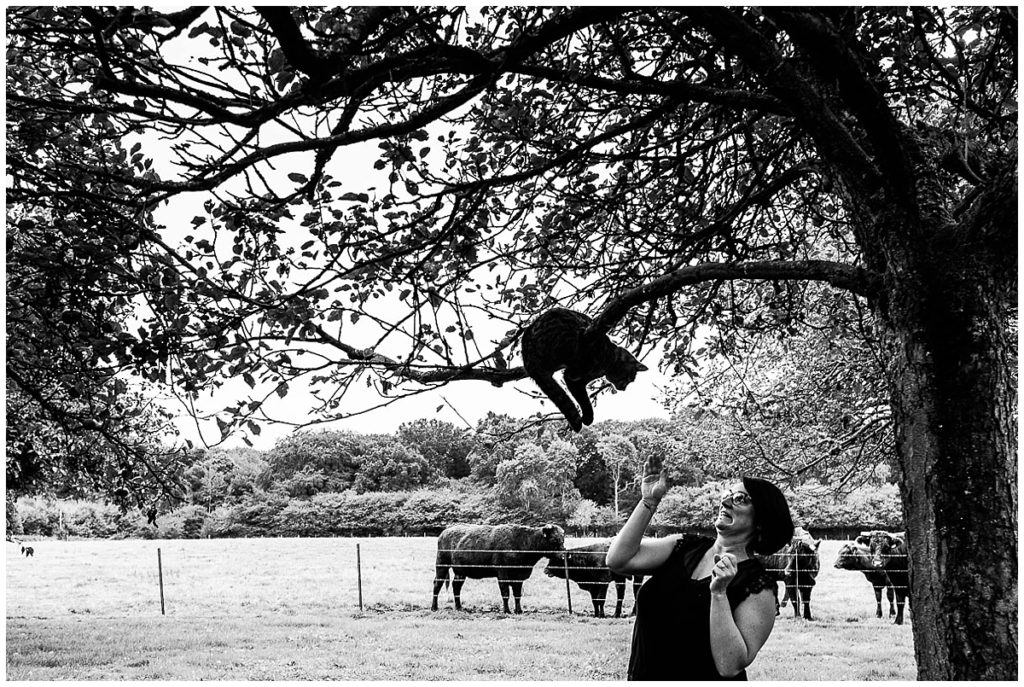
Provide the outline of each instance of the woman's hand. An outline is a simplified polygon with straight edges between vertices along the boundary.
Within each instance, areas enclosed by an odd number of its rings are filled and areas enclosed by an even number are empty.
[[[721,555],[715,555],[715,565],[712,570],[712,578],[710,584],[710,590],[712,594],[724,594],[730,582],[735,576],[737,572],[737,562],[736,557],[732,554],[726,553]]]
[[[652,502],[657,505],[670,487],[667,476],[667,472],[663,466],[663,460],[659,457],[652,456],[646,462],[644,468],[644,475],[640,486],[642,499],[646,502]]]

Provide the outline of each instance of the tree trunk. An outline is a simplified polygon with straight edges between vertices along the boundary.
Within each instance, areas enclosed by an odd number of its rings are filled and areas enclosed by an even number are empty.
[[[911,565],[911,610],[919,680],[1017,679],[1017,491],[1015,350],[1006,294],[1016,283],[1016,270],[996,270],[982,260],[972,260],[963,245],[931,250],[925,266],[918,245],[896,273],[883,314],[892,346],[891,381],[904,513]]]

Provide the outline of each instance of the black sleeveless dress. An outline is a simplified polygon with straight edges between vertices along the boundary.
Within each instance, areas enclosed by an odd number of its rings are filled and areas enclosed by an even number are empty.
[[[628,668],[628,680],[747,680],[745,671],[732,678],[722,677],[715,667],[710,645],[710,576],[699,580],[691,580],[691,575],[703,556],[714,543],[712,538],[684,534],[678,542],[666,562],[654,571],[638,592],[636,603],[637,613],[634,625],[631,652]],[[777,597],[776,584],[758,560],[752,558],[739,562],[737,573],[725,593],[733,610],[750,595],[770,588]]]

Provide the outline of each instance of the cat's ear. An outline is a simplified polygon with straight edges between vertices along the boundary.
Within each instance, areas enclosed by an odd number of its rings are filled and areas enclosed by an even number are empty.
[[[641,362],[637,361],[637,372],[641,372],[646,371],[650,369]]]

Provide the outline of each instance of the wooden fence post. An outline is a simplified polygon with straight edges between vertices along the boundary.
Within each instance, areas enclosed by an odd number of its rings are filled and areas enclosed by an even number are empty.
[[[569,556],[568,552],[565,552],[563,561],[564,563],[564,568],[566,585],[567,599],[568,614],[572,616],[571,589],[569,575]]]
[[[360,544],[356,543],[357,563],[357,576],[358,598],[359,608],[362,613],[363,610],[363,602],[361,576],[361,563]]]
[[[158,571],[160,595],[161,614],[165,616],[165,608],[164,591],[162,571],[162,566],[161,549],[158,547],[157,551],[158,555]]]

